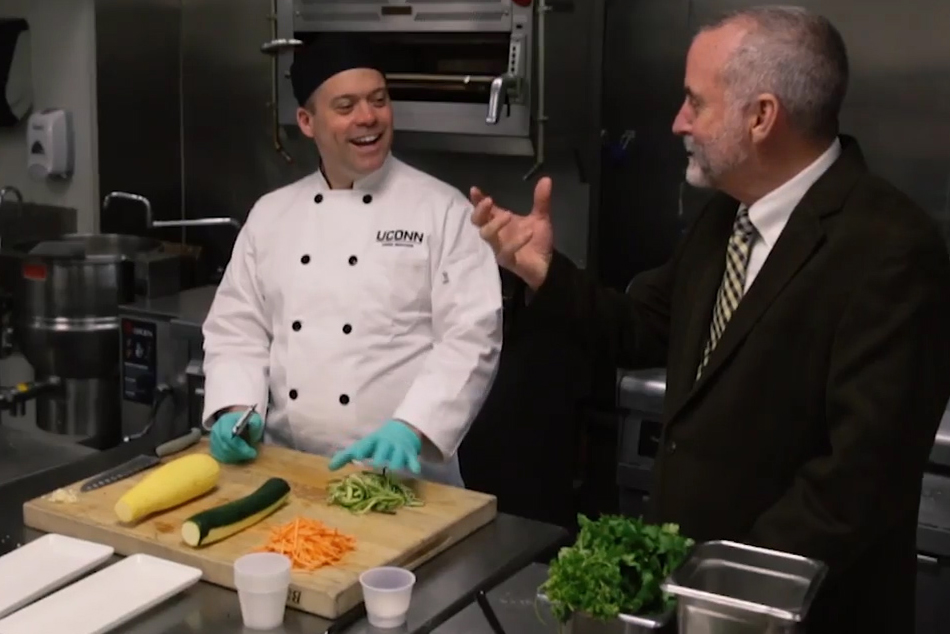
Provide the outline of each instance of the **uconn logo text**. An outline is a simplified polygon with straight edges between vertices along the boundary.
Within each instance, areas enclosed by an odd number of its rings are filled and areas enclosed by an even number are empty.
[[[377,232],[376,239],[378,243],[387,246],[406,246],[411,247],[424,242],[424,233],[419,231],[403,230],[382,230]]]

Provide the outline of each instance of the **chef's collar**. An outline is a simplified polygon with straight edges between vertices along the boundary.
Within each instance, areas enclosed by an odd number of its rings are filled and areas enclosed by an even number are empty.
[[[317,170],[318,178],[318,186],[321,191],[357,191],[365,193],[374,193],[381,190],[385,181],[387,175],[391,169],[393,159],[390,153],[384,161],[383,165],[376,171],[354,181],[352,189],[348,190],[341,189],[337,190],[330,186],[322,170],[322,166]]]

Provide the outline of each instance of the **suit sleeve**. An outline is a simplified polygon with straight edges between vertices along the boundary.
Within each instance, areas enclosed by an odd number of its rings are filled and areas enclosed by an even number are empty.
[[[451,206],[444,222],[438,264],[432,272],[431,304],[434,344],[421,371],[392,417],[409,423],[425,435],[424,454],[436,459],[446,460],[455,454],[486,398],[496,376],[502,343],[502,302],[500,272],[490,247],[482,241],[476,228],[468,220],[472,209],[462,198]]]
[[[253,233],[253,211],[239,233],[224,275],[203,326],[204,348],[203,370],[205,374],[203,424],[207,427],[214,416],[223,408],[238,405],[257,405],[257,412],[265,417],[268,403],[268,377],[271,335],[265,314],[262,296],[256,272],[256,258]]]
[[[667,364],[673,284],[682,255],[696,230],[695,220],[669,260],[660,267],[640,273],[630,282],[625,294],[603,286],[586,272],[579,269],[564,255],[555,251],[546,279],[531,299],[516,329],[545,327],[557,329],[593,351],[599,357],[623,368],[663,367]]]
[[[830,566],[831,573],[843,569],[891,527],[915,511],[919,502],[918,487],[950,394],[950,264],[945,248],[941,245],[888,256],[881,261],[860,284],[840,324],[833,345],[827,382],[826,416],[829,448],[800,469],[784,496],[756,520],[749,539],[754,544],[820,559]]]

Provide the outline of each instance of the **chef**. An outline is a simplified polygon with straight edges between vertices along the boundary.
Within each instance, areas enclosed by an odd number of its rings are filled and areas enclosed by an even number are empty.
[[[261,197],[250,211],[203,327],[205,388],[203,419],[214,458],[229,463],[255,459],[260,441],[331,457],[331,470],[356,460],[398,471],[407,470],[429,480],[463,487],[456,452],[494,381],[502,342],[502,308],[499,270],[492,251],[469,221],[472,206],[458,190],[392,157],[393,113],[384,77],[372,53],[343,35],[300,51],[291,68],[299,129],[316,143],[321,161],[319,171]],[[232,436],[233,426],[252,405],[255,409],[243,435]]]

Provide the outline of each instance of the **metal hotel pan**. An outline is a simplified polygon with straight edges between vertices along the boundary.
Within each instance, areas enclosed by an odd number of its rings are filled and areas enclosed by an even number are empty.
[[[678,597],[677,620],[680,634],[796,634],[801,632],[802,623],[827,572],[827,566],[819,561],[785,553],[727,541],[713,541],[698,545],[684,564],[670,575],[662,589]]]

